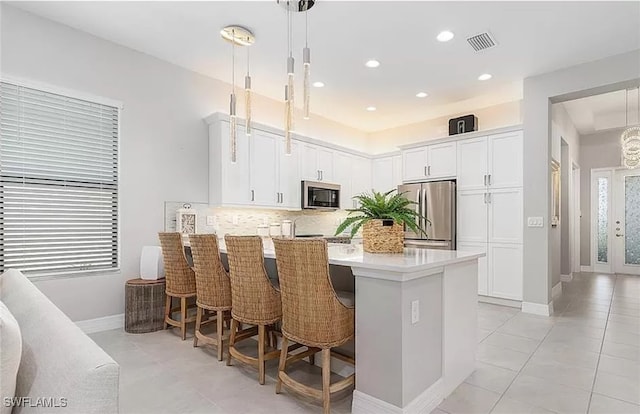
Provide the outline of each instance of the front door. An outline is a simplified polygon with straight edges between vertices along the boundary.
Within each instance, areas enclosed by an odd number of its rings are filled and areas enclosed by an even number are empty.
[[[613,189],[614,204],[612,220],[613,264],[615,273],[640,275],[640,168],[631,170],[618,170],[614,172]]]

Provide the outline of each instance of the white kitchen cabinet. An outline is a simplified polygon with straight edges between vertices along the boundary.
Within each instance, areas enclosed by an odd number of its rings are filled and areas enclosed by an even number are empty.
[[[333,173],[334,183],[340,185],[340,205],[342,209],[352,208],[352,170],[353,158],[350,154],[338,152],[335,152],[334,157]]]
[[[489,167],[488,172],[487,183],[490,188],[498,188],[521,187],[523,184],[523,135],[522,131],[514,131],[507,133],[492,135],[488,136],[488,163]]]
[[[448,178],[455,178],[457,170],[456,142],[449,142],[445,143],[424,146],[403,151],[402,155],[403,165],[403,182],[416,181],[425,181]]]
[[[485,256],[478,259],[478,294],[483,295],[488,295],[489,291],[488,264],[488,243],[459,242],[457,245],[457,250],[485,253]]]
[[[488,243],[488,278],[489,296],[520,301],[523,297],[523,246],[520,244],[510,244]]]
[[[513,243],[518,244],[523,243],[523,197],[522,188],[518,187],[508,188],[492,189],[487,193],[486,197],[489,215],[488,216],[488,241],[491,243]]]
[[[486,182],[485,178],[488,170],[487,141],[487,137],[479,137],[481,138],[469,139],[458,142],[457,153],[457,163],[458,167],[457,174],[457,191],[486,189]]]
[[[330,149],[307,143],[302,143],[301,160],[302,180],[333,182],[333,165],[334,151]]]
[[[356,208],[360,206],[359,202],[357,200],[353,200],[353,196],[371,192],[372,183],[371,180],[371,160],[358,156],[352,156],[351,173],[351,194],[349,203],[343,205],[343,208]]]
[[[457,198],[457,242],[487,242],[488,237],[488,204],[486,203],[487,197],[486,192],[482,190],[472,190],[468,191],[459,191]]]
[[[278,171],[278,136],[265,132],[254,130],[252,135],[249,140],[250,144],[250,185],[251,201],[253,205],[260,206],[272,206],[278,204],[280,200],[279,194],[277,173]]]
[[[300,145],[297,141],[292,141],[291,146],[291,155],[285,155],[285,146],[284,137],[278,137],[278,175],[278,180],[279,206],[291,209],[301,209],[301,189],[300,166]]]
[[[236,163],[232,163],[230,157],[229,122],[222,122],[210,125],[210,143],[209,148],[210,154],[209,203],[213,205],[237,205],[242,206],[251,204],[250,177],[250,159],[249,138],[245,133],[244,127],[237,127]]]
[[[394,155],[396,156],[391,156],[373,159],[371,163],[372,167],[371,171],[372,177],[372,189],[381,192],[386,192],[393,189],[397,189],[398,185],[402,184],[402,155]]]

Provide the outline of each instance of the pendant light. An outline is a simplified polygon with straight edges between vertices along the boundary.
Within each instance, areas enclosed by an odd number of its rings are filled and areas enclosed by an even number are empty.
[[[640,125],[628,127],[628,114],[629,110],[628,103],[628,90],[626,90],[626,101],[625,110],[626,108],[625,116],[627,129],[622,133],[621,138],[622,156],[623,166],[630,169],[636,168],[640,167]],[[640,124],[640,87],[637,88],[638,100],[638,123]]]
[[[305,46],[303,50],[303,68],[304,72],[303,74],[304,78],[303,83],[303,114],[304,119],[310,119],[310,68],[311,64],[310,59],[310,49],[308,46],[308,8],[305,12]]]
[[[224,27],[220,32],[223,39],[231,43],[232,47],[232,88],[230,96],[229,119],[229,123],[230,155],[231,163],[236,163],[237,145],[237,117],[236,106],[235,83],[235,46],[250,46],[255,42],[255,38],[249,30],[241,26],[232,25]],[[248,60],[247,62],[247,75],[245,78],[245,91],[246,135],[250,135],[251,131],[251,79],[249,75]]]
[[[287,38],[288,54],[286,63],[287,71],[287,83],[285,87],[285,155],[291,155],[291,134],[294,127],[294,78],[295,60],[293,56],[293,49],[292,45],[293,41],[292,36],[292,28],[293,24],[291,10],[291,2],[287,1]]]
[[[251,118],[252,114],[251,109],[252,101],[251,80],[249,62],[250,64],[250,57],[249,48],[247,48],[247,73],[245,76],[245,125],[246,135],[250,136],[252,132]]]

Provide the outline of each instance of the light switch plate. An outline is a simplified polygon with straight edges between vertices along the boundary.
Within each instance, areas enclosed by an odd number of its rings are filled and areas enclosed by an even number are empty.
[[[528,227],[540,228],[544,227],[544,224],[543,217],[528,217],[528,219],[527,223]]]
[[[419,300],[415,300],[411,302],[411,323],[413,324],[417,324],[415,323],[419,322],[420,317],[419,308]]]
[[[215,216],[206,216],[206,225],[209,226],[215,226]]]

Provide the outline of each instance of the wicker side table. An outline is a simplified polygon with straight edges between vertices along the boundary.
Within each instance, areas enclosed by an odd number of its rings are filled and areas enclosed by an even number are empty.
[[[125,331],[131,333],[146,333],[160,330],[164,328],[165,286],[165,279],[151,280],[144,280],[139,278],[128,280],[125,285]]]

